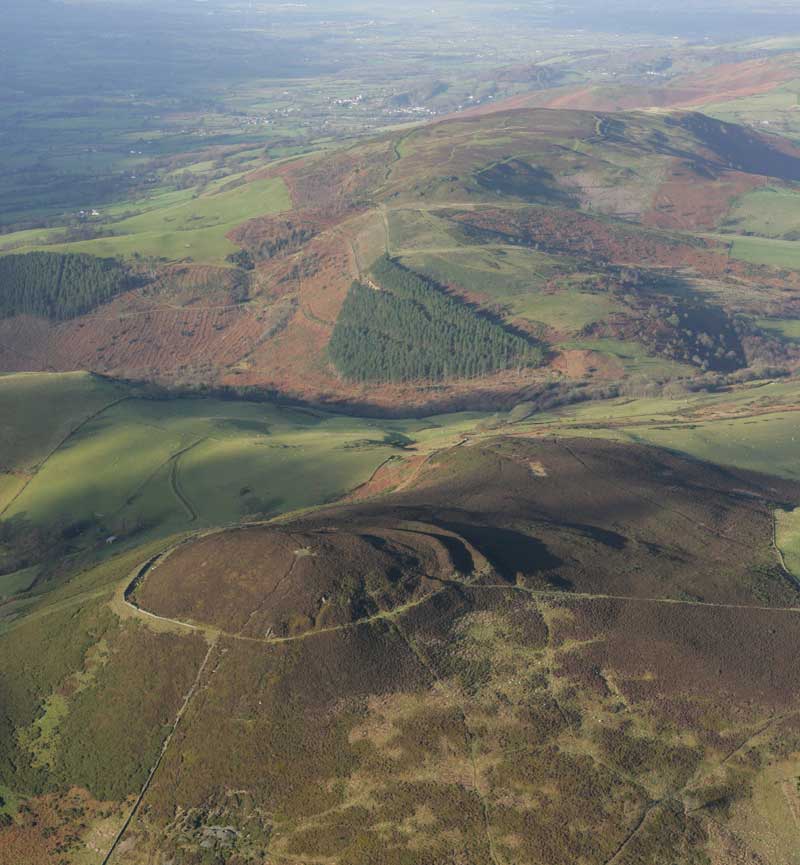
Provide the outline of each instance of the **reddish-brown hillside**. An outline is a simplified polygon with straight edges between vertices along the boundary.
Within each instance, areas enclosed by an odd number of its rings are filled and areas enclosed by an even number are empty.
[[[465,110],[467,115],[478,116],[501,110],[537,107],[592,111],[625,111],[641,109],[690,109],[768,93],[780,86],[797,78],[800,61],[796,55],[783,55],[777,58],[763,58],[716,65],[707,70],[678,77],[660,86],[614,85],[582,85],[541,90]]]
[[[386,251],[442,259],[454,267],[440,280],[442,289],[521,332],[558,341],[581,334],[538,318],[536,312],[515,313],[506,290],[494,297],[491,282],[462,284],[458,265],[489,249],[496,260],[489,267],[501,271],[508,248],[521,247],[548,254],[552,269],[545,281],[549,299],[568,291],[575,272],[608,283],[607,268],[624,265],[729,282],[734,289],[718,295],[727,315],[743,311],[761,318],[800,304],[799,274],[748,265],[731,258],[728,244],[697,235],[718,229],[736,198],[767,183],[782,183],[800,179],[800,154],[785,142],[695,113],[653,114],[540,109],[500,110],[488,115],[466,115],[392,134],[330,154],[317,154],[256,172],[248,180],[279,174],[292,194],[291,212],[247,221],[228,234],[246,253],[243,268],[165,265],[154,280],[81,317],[59,322],[23,316],[0,320],[0,370],[88,370],[175,385],[220,385],[273,389],[296,398],[386,411],[510,406],[527,390],[555,376],[581,377],[580,367],[552,347],[544,369],[516,369],[475,379],[384,384],[356,383],[340,377],[326,350],[352,281],[366,278],[374,261]],[[772,78],[769,64],[757,63],[732,71],[737,88],[751,75],[765,86]],[[597,356],[604,381],[626,373],[616,360]],[[531,297],[542,291],[535,265],[530,274]],[[620,314],[618,291],[605,320]]]

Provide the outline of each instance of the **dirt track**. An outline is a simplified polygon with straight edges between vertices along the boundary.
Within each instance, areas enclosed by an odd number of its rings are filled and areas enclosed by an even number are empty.
[[[204,672],[217,643],[212,642],[200,666],[196,677],[190,689],[187,693],[175,719],[164,740],[159,755],[148,776],[128,816],[117,834],[111,847],[102,861],[102,865],[108,865],[125,833],[138,812],[142,802],[160,766],[178,727],[200,684]]]

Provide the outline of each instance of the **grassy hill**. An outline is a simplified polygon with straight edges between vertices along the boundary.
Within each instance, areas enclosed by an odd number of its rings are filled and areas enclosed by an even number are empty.
[[[109,374],[177,383],[265,387],[307,399],[385,411],[398,402],[437,411],[452,407],[475,409],[511,405],[524,389],[546,379],[623,381],[641,370],[662,381],[709,371],[797,363],[796,347],[759,321],[800,316],[799,280],[789,207],[800,170],[800,153],[771,135],[690,112],[610,112],[524,108],[465,116],[385,134],[351,147],[287,162],[252,164],[248,171],[210,182],[202,191],[164,190],[111,214],[101,236],[70,242],[56,236],[5,235],[5,248],[16,255],[38,248],[123,258],[143,284],[73,320],[57,322],[24,315],[0,321],[0,366],[8,371],[89,369]],[[352,282],[366,280],[374,264],[387,254],[421,278],[435,281],[462,306],[547,348],[544,366],[480,362],[473,371],[466,357],[457,357],[433,392],[422,368],[370,387],[357,375],[341,375],[327,350]],[[619,352],[608,351],[609,340],[630,344],[646,365],[620,362]],[[598,364],[581,364],[581,351],[595,352]],[[175,267],[183,268],[182,287],[175,285]],[[668,324],[684,318],[693,328]]]

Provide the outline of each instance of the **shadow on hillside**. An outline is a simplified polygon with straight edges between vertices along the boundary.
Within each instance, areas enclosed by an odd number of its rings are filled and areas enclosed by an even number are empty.
[[[538,539],[512,530],[489,526],[480,526],[456,523],[438,523],[442,528],[460,535],[486,558],[505,581],[514,582],[518,573],[528,575],[543,571],[551,571],[561,566],[563,561],[551,553],[546,545]]]

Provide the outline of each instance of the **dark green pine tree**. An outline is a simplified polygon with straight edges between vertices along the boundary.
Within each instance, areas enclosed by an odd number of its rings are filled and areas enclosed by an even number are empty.
[[[43,252],[0,256],[0,316],[5,317],[21,314],[27,314],[58,320],[73,318],[93,309],[130,287],[131,281],[127,271],[117,260],[100,258],[84,254],[66,254]]]
[[[519,368],[541,365],[544,355],[541,345],[511,332],[482,316],[463,303],[447,294],[439,285],[384,256],[373,269],[372,280],[381,290],[357,282],[353,284],[341,311],[329,345],[329,354],[335,366],[343,376],[355,381],[402,382],[440,381],[447,378],[472,378],[508,368]]]

